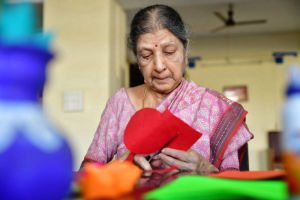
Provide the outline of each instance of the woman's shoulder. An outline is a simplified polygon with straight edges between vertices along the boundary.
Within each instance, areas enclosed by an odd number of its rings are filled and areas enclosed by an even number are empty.
[[[121,101],[125,99],[126,99],[126,88],[121,88],[119,89],[109,98],[108,103],[112,103],[117,102],[121,100]]]
[[[139,85],[134,87],[126,88],[125,90],[127,93],[129,97],[134,96],[140,96],[138,95],[143,94],[145,86],[144,88],[144,84],[141,85]]]
[[[181,93],[184,93],[184,96],[189,96],[197,99],[201,99],[203,95],[205,92],[206,88],[205,88],[201,86],[200,86],[193,81],[191,80],[192,81],[188,81],[184,79],[183,78]]]
[[[110,113],[117,116],[123,115],[123,114],[128,112],[132,112],[133,109],[131,105],[130,104],[130,100],[129,100],[127,95],[126,88],[120,88],[111,96],[110,97],[106,103],[106,109],[104,110],[110,110]]]
[[[200,94],[201,92],[201,99],[206,101],[210,101],[211,103],[216,102],[214,103],[219,103],[223,104],[227,106],[231,106],[234,102],[226,97],[221,93],[213,89],[208,88],[200,86],[194,82],[192,81],[189,82],[189,87],[194,88],[193,90],[194,92]]]
[[[144,87],[141,85],[139,85],[139,86],[127,88],[122,88],[116,91],[109,99],[107,103],[109,105],[117,109],[116,112],[119,110],[120,111],[125,109],[126,110],[135,110],[134,104],[136,99],[141,98],[138,96],[143,94]]]
[[[107,102],[107,106],[109,107],[113,107],[115,110],[115,112],[117,108],[118,109],[122,107],[124,107],[124,105],[128,105],[129,99],[128,101],[128,96],[126,90],[126,88],[122,88],[118,89],[112,96],[111,95]]]
[[[231,100],[226,97],[221,93],[217,91],[212,89],[206,88],[206,93],[210,96],[212,97],[210,98],[214,98],[218,101],[220,101],[228,105],[229,106],[233,104],[235,102]]]
[[[129,101],[136,110],[137,110],[142,106],[141,103],[142,100],[145,92],[145,85],[143,84],[135,87],[128,88],[126,89],[128,96]]]

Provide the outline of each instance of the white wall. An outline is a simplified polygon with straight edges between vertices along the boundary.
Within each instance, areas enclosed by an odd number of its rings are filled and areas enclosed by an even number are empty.
[[[295,51],[300,52],[300,33],[283,33],[281,34],[272,34],[248,36],[226,37],[219,38],[211,37],[191,41],[191,56],[201,56],[202,60],[196,63],[196,68],[187,70],[188,77],[200,85],[206,87],[222,92],[224,86],[246,85],[248,88],[248,102],[240,102],[248,112],[246,119],[249,129],[254,134],[254,138],[249,144],[249,161],[251,170],[269,170],[267,152],[268,147],[267,132],[271,130],[281,130],[280,112],[284,95],[283,95],[286,82],[286,67],[292,62],[296,61],[300,62],[299,57],[285,57],[284,63],[280,65],[274,63],[272,56],[273,51]]]
[[[61,128],[72,145],[75,158],[75,168],[77,170],[87,150],[100,119],[101,114],[105,106],[107,100],[116,89],[124,85],[124,73],[122,73],[126,66],[125,53],[125,13],[114,0],[46,0],[44,3],[44,30],[54,30],[55,35],[53,48],[56,54],[55,60],[50,64],[48,72],[48,82],[46,86],[43,102],[45,108],[53,121]],[[83,110],[75,112],[65,112],[63,108],[63,96],[65,91],[81,91],[83,94]]]

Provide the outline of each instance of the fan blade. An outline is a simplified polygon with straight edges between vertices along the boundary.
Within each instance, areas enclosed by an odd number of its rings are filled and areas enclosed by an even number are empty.
[[[215,16],[217,16],[219,19],[225,23],[226,23],[227,19],[220,13],[218,12],[214,12]]]
[[[235,25],[244,25],[259,24],[265,23],[268,21],[266,20],[252,20],[250,21],[245,21],[235,22]]]
[[[214,29],[211,30],[211,33],[216,33],[216,32],[226,28],[229,26],[223,25],[225,26],[218,27]]]

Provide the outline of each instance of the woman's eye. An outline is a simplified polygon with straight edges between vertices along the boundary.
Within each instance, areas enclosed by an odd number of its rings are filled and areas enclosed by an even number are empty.
[[[148,59],[150,58],[151,54],[147,55],[143,55],[142,58],[147,60]]]
[[[174,51],[168,51],[170,52],[165,52],[166,55],[171,55],[175,53]]]

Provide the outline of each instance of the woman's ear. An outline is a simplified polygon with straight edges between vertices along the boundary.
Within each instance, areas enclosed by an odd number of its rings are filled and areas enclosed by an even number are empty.
[[[188,58],[189,44],[190,40],[188,39],[187,39],[187,43],[185,51],[185,56],[184,54],[185,58],[185,65],[188,65]]]

